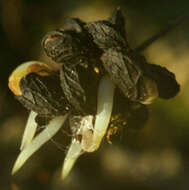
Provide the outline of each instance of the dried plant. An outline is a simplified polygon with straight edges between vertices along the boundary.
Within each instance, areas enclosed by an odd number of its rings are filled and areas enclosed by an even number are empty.
[[[85,152],[92,152],[98,149],[105,135],[107,135],[108,142],[111,142],[111,135],[115,134],[118,126],[127,127],[139,127],[143,126],[148,116],[148,111],[146,105],[151,103],[158,97],[166,99],[174,97],[179,91],[179,85],[176,80],[174,74],[169,71],[164,67],[148,63],[144,57],[139,54],[137,50],[132,50],[129,46],[125,34],[125,21],[120,9],[116,9],[107,20],[97,21],[86,23],[77,18],[68,20],[63,29],[60,29],[47,33],[42,42],[42,45],[47,55],[60,65],[59,69],[54,69],[43,63],[35,61],[25,63],[15,69],[9,79],[9,87],[18,99],[25,107],[31,111],[22,140],[21,147],[21,152],[17,159],[12,172],[13,174],[20,169],[27,159],[55,134],[56,134],[66,120],[69,120],[70,128],[73,135],[70,146],[65,158],[62,171],[62,178],[65,178],[69,173],[78,157]],[[45,126],[44,130],[34,138],[34,136],[38,125]]]

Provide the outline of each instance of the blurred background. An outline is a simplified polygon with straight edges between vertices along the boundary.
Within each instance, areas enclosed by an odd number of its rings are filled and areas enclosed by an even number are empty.
[[[19,148],[21,140],[28,114],[28,111],[17,102],[7,86],[8,78],[14,68],[23,62],[33,60],[38,60],[47,62],[51,62],[44,54],[41,47],[41,38],[49,31],[61,27],[67,17],[78,17],[86,21],[89,21],[107,18],[112,10],[120,6],[126,19],[126,24],[127,38],[132,48],[134,48],[153,35],[157,33],[171,23],[177,18],[189,11],[189,0],[118,0],[98,0],[94,1],[88,0],[0,0],[0,62],[1,66],[0,73],[0,152],[0,189],[3,190],[39,190],[94,190],[98,189],[119,190],[125,189],[134,190],[146,190],[173,189],[185,190],[189,188],[189,103],[188,99],[189,93],[188,85],[189,79],[189,19],[184,22],[167,35],[155,42],[142,52],[149,62],[165,66],[171,71],[175,73],[177,79],[181,86],[181,91],[176,97],[167,101],[158,99],[154,104],[149,106],[149,119],[145,127],[136,133],[124,135],[119,142],[109,146],[106,141],[97,152],[90,154],[86,154],[80,157],[70,175],[63,183],[60,179],[60,171],[67,147],[62,143],[58,145],[59,141],[51,141],[45,145],[27,161],[23,168],[14,176],[11,176],[11,170],[14,162],[19,153]],[[60,132],[59,138],[63,138],[63,133]]]

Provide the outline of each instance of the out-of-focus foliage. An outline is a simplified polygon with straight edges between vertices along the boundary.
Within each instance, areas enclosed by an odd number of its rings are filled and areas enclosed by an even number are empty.
[[[62,183],[59,178],[61,163],[63,160],[67,148],[61,140],[65,135],[59,134],[55,142],[46,144],[40,152],[35,154],[15,176],[10,176],[11,170],[14,162],[19,151],[19,145],[28,113],[13,97],[7,87],[7,79],[13,69],[18,65],[25,61],[33,60],[50,61],[41,50],[41,40],[45,33],[53,29],[62,27],[66,17],[78,17],[86,21],[95,20],[106,18],[115,7],[120,6],[126,18],[127,37],[131,47],[135,47],[151,36],[159,31],[179,16],[189,11],[189,2],[186,0],[161,0],[157,1],[144,0],[140,1],[134,0],[109,0],[99,1],[80,0],[76,1],[72,0],[47,1],[37,0],[0,0],[0,61],[1,65],[0,74],[0,148],[1,152],[0,161],[0,190],[13,189],[11,190],[24,189],[31,190],[35,189],[46,190],[50,189],[61,190],[59,189],[71,190],[106,189],[110,190],[117,189],[146,189],[177,189],[184,190],[188,188],[189,164],[188,165],[189,155],[189,103],[188,99],[189,93],[188,85],[189,79],[189,20],[187,20],[173,31],[153,44],[143,52],[148,61],[165,66],[170,70],[175,73],[178,81],[181,85],[181,92],[173,99],[166,101],[162,100],[158,100],[151,106],[149,106],[150,112],[149,120],[144,129],[137,132],[129,131],[125,130],[121,137],[120,143],[109,145],[105,142],[99,151],[95,153],[82,156],[76,165],[69,178]],[[62,150],[58,149],[57,142],[61,142],[61,146]]]

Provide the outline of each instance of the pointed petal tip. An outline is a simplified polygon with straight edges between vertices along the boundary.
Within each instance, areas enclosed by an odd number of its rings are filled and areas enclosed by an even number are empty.
[[[14,171],[14,167],[11,172],[12,177],[14,174],[15,176],[16,171]]]
[[[15,176],[15,174],[18,170],[18,168],[17,170],[14,166],[11,172],[12,177],[14,174]]]
[[[16,172],[14,168],[14,166],[11,172],[12,177]]]
[[[33,139],[34,136],[37,128],[37,123],[35,122],[35,118],[37,115],[38,114],[33,111],[31,111],[28,118],[24,132],[21,143],[20,150],[21,151],[29,144],[30,144]]]
[[[76,161],[82,153],[83,151],[81,145],[74,139],[73,139],[69,149],[66,156],[64,161],[62,170],[61,175],[61,179],[63,180],[68,176]]]
[[[20,159],[20,153],[18,157],[17,158],[17,159],[14,164],[13,168],[11,172],[11,175],[13,175],[21,168],[24,163],[24,161]]]
[[[66,179],[64,178],[68,178],[67,177],[70,173],[74,165],[74,164],[79,156],[77,158],[73,159],[65,159],[64,161],[62,170],[61,175],[61,179],[64,180]]]
[[[71,169],[69,169],[65,166],[66,164],[64,162],[62,171],[61,176],[61,180],[65,180],[65,179],[68,175],[70,173]]]
[[[24,164],[37,150],[51,138],[56,134],[61,127],[65,121],[68,115],[67,113],[66,115],[62,116],[58,116],[51,121],[41,133],[32,140],[30,144],[29,144],[25,147],[24,148],[20,153],[13,167],[12,171],[12,175],[14,175]]]

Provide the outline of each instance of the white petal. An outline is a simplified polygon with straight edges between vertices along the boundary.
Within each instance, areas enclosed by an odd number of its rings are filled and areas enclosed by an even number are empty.
[[[93,117],[89,115],[86,120],[84,117],[84,122],[81,122],[81,127],[82,128],[78,129],[78,134],[82,134],[82,139],[84,139],[84,142],[79,143],[76,139],[73,139],[69,149],[65,158],[62,170],[62,176],[61,174],[62,179],[66,179],[64,178],[67,177],[71,170],[74,164],[78,158],[84,151],[91,152],[92,152],[98,149],[103,138],[105,134],[110,121],[111,116],[112,112],[113,102],[114,90],[114,86],[110,79],[106,76],[101,79],[99,86],[98,93],[98,99],[97,112],[93,135],[91,135],[91,124],[90,119]],[[87,145],[91,144],[91,146]],[[91,138],[91,143],[90,141]]]
[[[20,145],[20,150],[23,150],[32,140],[35,134],[37,127],[37,123],[35,122],[35,118],[37,115],[37,113],[36,113],[32,111],[31,111],[29,115],[27,123],[25,129],[22,139],[21,146]]]
[[[83,117],[80,123],[80,125],[76,133],[76,135],[80,135],[82,136],[82,140],[83,141],[79,142],[73,137],[71,144],[65,158],[63,165],[61,177],[64,179],[67,177],[71,170],[74,164],[80,155],[91,145],[92,141],[92,137],[93,133],[92,128],[93,130],[93,117],[95,116],[89,115]]]
[[[68,115],[67,113],[66,115],[62,116],[58,116],[56,117],[52,120],[50,122],[46,127],[39,135],[35,137],[31,143],[27,146],[23,150],[19,155],[15,163],[13,168],[12,173],[13,174],[18,171],[30,156],[35,152],[45,143],[55,135],[62,126],[62,125],[65,121]]]
[[[84,151],[91,152],[92,152],[98,149],[105,134],[109,124],[111,117],[113,104],[114,90],[114,85],[107,75],[106,76],[102,78],[99,85],[98,94],[97,114],[96,117],[94,129],[92,146],[87,150]]]
[[[83,152],[82,149],[81,144],[79,143],[74,139],[73,139],[68,151],[65,158],[63,165],[62,171],[61,178],[64,179],[67,177],[71,170],[74,164],[78,158],[82,153]]]

